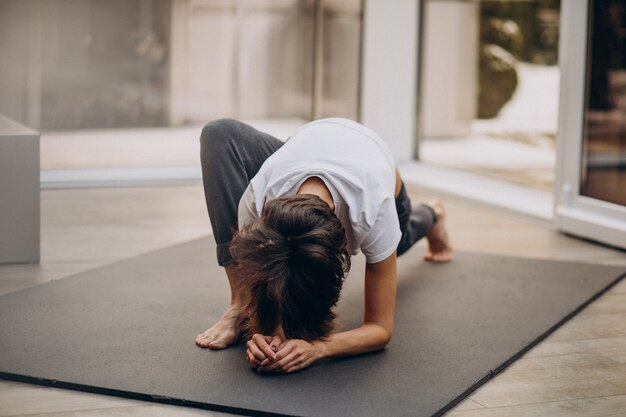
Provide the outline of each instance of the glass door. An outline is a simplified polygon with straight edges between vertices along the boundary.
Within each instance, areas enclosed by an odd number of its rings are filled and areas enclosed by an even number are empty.
[[[411,179],[428,188],[526,215],[545,224],[553,223],[554,207],[553,191],[556,165],[556,139],[559,111],[560,68],[558,64],[561,0],[502,1],[488,0],[467,1],[463,0],[421,0],[420,7],[416,137],[417,141],[416,160]],[[421,184],[419,178],[436,178],[437,183]]]
[[[550,193],[554,184],[555,150],[559,103],[559,79],[558,54],[560,0],[504,1],[488,0],[472,1],[454,0],[450,1],[424,0],[422,4],[420,85],[419,90],[419,160],[424,163],[498,179]]]
[[[622,0],[580,0],[563,3],[562,47],[564,54],[562,68],[560,130],[558,156],[559,169],[556,189],[556,218],[558,227],[564,231],[626,249],[626,6]]]

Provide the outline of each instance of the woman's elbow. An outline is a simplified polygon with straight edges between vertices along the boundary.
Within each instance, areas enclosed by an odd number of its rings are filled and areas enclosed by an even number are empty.
[[[375,350],[380,350],[385,348],[390,341],[392,337],[392,329],[379,323],[373,323],[372,322],[364,324],[364,328],[368,328],[369,338],[368,336],[369,342],[368,341],[370,351]]]
[[[379,343],[380,349],[382,349],[386,347],[386,346],[390,341],[392,337],[392,330],[383,328],[381,328]]]

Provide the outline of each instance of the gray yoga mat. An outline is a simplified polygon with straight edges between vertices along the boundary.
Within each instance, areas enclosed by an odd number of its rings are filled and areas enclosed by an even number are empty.
[[[440,266],[422,262],[419,249],[409,252],[399,260],[399,282],[395,330],[392,342],[382,352],[356,357],[325,361],[296,374],[261,376],[246,367],[243,344],[218,353],[194,346],[194,336],[220,316],[228,301],[227,279],[214,260],[214,245],[208,237],[139,256],[77,275],[0,297],[0,375],[4,378],[148,400],[254,415],[361,416],[428,416],[441,414],[506,365],[613,283],[625,272],[623,268],[465,253],[458,253],[454,262]],[[357,257],[338,308],[341,328],[357,327],[362,317],[363,258]]]

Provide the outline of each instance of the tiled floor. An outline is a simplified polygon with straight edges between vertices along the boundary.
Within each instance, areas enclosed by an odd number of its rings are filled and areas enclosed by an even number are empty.
[[[42,261],[40,265],[0,265],[0,293],[8,293],[146,252],[211,233],[200,184],[175,187],[52,190],[42,191]],[[626,416],[626,282],[618,285],[501,374],[476,392],[448,414],[457,417],[533,416]],[[449,228],[455,249],[536,258],[583,261],[626,266],[626,253],[569,237],[527,222],[458,201],[449,201]],[[0,416],[16,416],[35,415],[49,417],[91,416],[208,416],[216,413],[4,381],[0,381]]]

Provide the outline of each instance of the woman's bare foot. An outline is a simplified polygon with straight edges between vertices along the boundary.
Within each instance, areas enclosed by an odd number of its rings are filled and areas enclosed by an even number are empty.
[[[242,319],[240,307],[236,305],[231,305],[220,319],[210,328],[196,337],[195,342],[199,347],[214,349],[223,349],[237,342]]]
[[[445,223],[445,209],[442,202],[438,200],[434,200],[429,203],[437,215],[437,221],[433,228],[427,236],[428,244],[428,250],[424,257],[424,260],[434,262],[441,263],[450,261],[452,258],[452,249],[450,245]]]

